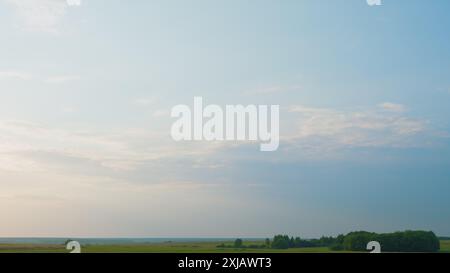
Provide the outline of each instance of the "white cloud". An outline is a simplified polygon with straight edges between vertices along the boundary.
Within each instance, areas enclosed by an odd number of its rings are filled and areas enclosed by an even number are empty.
[[[48,84],[61,84],[73,81],[80,80],[81,78],[80,76],[76,75],[64,75],[46,76],[38,75],[21,71],[11,70],[0,70],[0,80],[3,79],[9,79],[23,81],[37,81]]]
[[[27,73],[20,72],[12,70],[3,70],[5,71],[0,71],[0,79],[11,79],[26,80],[26,81],[34,79],[33,78],[33,76]]]
[[[343,111],[334,109],[322,108],[315,108],[300,106],[294,106],[290,108],[290,112],[299,115],[296,122],[298,126],[296,131],[291,134],[287,139],[297,141],[304,143],[308,142],[315,143],[321,138],[326,145],[331,145],[335,147],[389,147],[412,146],[420,145],[413,139],[426,133],[427,125],[426,121],[399,115],[398,114],[401,107],[403,111],[404,107],[388,105],[388,109],[393,111],[385,111],[383,107],[381,112],[376,109],[365,111]]]
[[[393,103],[389,102],[386,102],[379,104],[378,107],[386,111],[401,113],[401,112],[405,112],[407,109],[404,105],[400,104]]]
[[[21,28],[28,31],[55,33],[59,32],[59,27],[63,17],[65,16],[67,7],[67,2],[63,0],[4,0],[14,8],[18,17],[19,17]]]
[[[120,130],[116,132],[103,133],[91,128],[80,130],[70,130],[54,128],[31,122],[11,120],[0,120],[0,153],[7,164],[0,166],[0,168],[15,170],[23,166],[33,166],[33,169],[23,168],[25,170],[46,170],[51,171],[63,170],[67,171],[84,169],[85,173],[89,169],[96,170],[92,173],[99,173],[103,171],[106,176],[117,175],[121,172],[133,171],[144,165],[160,164],[160,160],[169,162],[191,157],[198,158],[222,148],[222,143],[174,143],[169,135],[156,133],[149,131],[136,129]],[[193,159],[192,164],[198,164]]]

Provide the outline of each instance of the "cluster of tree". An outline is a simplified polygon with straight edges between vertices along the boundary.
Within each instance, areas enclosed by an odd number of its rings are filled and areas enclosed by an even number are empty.
[[[223,243],[216,246],[219,248],[262,248],[283,249],[294,248],[317,247],[325,247],[333,245],[336,241],[336,238],[330,237],[322,237],[319,239],[304,240],[298,237],[290,237],[286,235],[275,235],[271,242],[270,238],[265,239],[264,244],[244,244],[242,239],[236,239],[233,244],[228,245]]]
[[[270,240],[268,239],[267,238],[264,244],[250,244],[244,245],[243,240],[241,239],[236,239],[232,245],[227,245],[223,243],[219,245],[217,245],[217,248],[247,248],[251,249],[266,248],[270,248]]]
[[[383,251],[386,252],[437,252],[440,248],[440,242],[437,236],[433,232],[419,231],[409,231],[389,233],[380,234],[362,231],[358,232],[352,232],[346,235],[342,244],[342,248],[346,250],[358,251],[362,251],[366,250],[367,243],[371,241],[376,241],[380,243]]]
[[[319,247],[328,247],[333,250],[366,251],[367,244],[371,241],[376,241],[380,243],[383,252],[437,252],[440,248],[440,241],[433,232],[419,231],[409,231],[380,234],[362,231],[351,232],[346,235],[340,235],[336,237],[326,237],[324,236],[319,239],[312,239],[306,240],[298,237],[294,238],[287,235],[276,235],[272,240],[266,239],[264,244],[253,244],[244,245],[242,239],[236,239],[233,245],[227,245],[223,244],[216,246],[222,248],[264,248],[281,249],[296,248]]]
[[[330,247],[338,244],[342,242],[344,237],[345,236],[341,235],[335,238],[333,237],[328,237],[324,236],[319,239],[312,239],[306,240],[299,237],[293,238],[295,237],[290,237],[286,235],[276,235],[273,239],[271,244],[271,248],[278,249],[297,248],[320,247]]]

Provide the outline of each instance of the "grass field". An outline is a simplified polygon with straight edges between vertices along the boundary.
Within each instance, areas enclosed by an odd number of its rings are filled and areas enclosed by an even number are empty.
[[[450,240],[443,240],[445,241],[441,241],[441,252],[450,253]]]
[[[181,243],[168,242],[164,243],[143,244],[125,245],[82,245],[82,253],[328,253],[332,251],[325,247],[301,248],[293,248],[284,250],[264,249],[247,249],[219,248],[217,247],[221,242]],[[24,244],[0,244],[0,253],[68,253],[69,251],[62,245],[46,245]],[[441,252],[450,253],[450,240],[441,241]],[[247,244],[256,243],[260,244],[263,242],[250,242]],[[224,242],[230,244],[233,242]]]

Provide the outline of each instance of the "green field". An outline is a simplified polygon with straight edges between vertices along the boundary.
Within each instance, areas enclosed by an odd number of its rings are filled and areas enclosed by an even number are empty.
[[[325,247],[299,248],[292,248],[284,250],[266,249],[252,249],[218,248],[217,245],[224,243],[230,244],[233,242],[219,242],[183,243],[168,242],[164,243],[143,244],[125,245],[82,245],[82,253],[328,253],[332,251]],[[46,245],[24,244],[0,244],[0,253],[68,253],[69,251],[62,245]],[[441,241],[441,252],[450,253],[450,240]],[[263,242],[249,242],[247,244],[260,244]]]
[[[441,239],[441,252],[450,253],[450,240],[446,240],[442,241]]]

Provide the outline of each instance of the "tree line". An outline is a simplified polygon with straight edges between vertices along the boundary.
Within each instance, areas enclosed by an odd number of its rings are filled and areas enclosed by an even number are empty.
[[[267,238],[263,244],[244,244],[243,239],[236,239],[233,245],[227,245],[223,244],[216,246],[222,248],[262,248],[281,249],[298,248],[321,247],[327,247],[331,250],[338,251],[342,250],[353,251],[366,251],[367,244],[371,241],[376,241],[380,243],[383,252],[437,252],[440,248],[440,242],[438,237],[431,231],[406,231],[380,234],[372,232],[362,231],[351,232],[345,235],[342,234],[335,237],[329,237],[323,236],[318,239],[302,239],[299,237],[290,237],[287,235],[276,235],[271,240]]]

